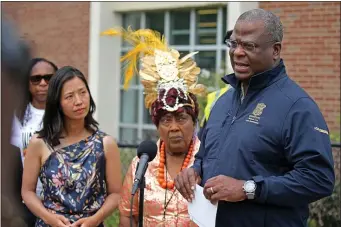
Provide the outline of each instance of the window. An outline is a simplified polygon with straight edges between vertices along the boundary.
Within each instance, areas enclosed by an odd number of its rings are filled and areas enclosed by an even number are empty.
[[[182,56],[193,51],[200,51],[194,57],[198,65],[202,71],[198,81],[208,86],[209,92],[220,88],[220,77],[224,75],[226,71],[226,47],[223,42],[227,24],[226,17],[227,10],[225,6],[220,7],[186,9],[163,11],[142,12],[126,13],[122,14],[123,27],[127,28],[129,25],[132,29],[149,28],[156,30],[165,35],[171,46],[178,50]],[[123,90],[123,78],[121,81],[120,113],[119,136],[120,142],[136,144],[143,140],[148,139],[157,140],[158,136],[149,114],[149,110],[145,109],[144,103],[143,86],[139,83],[139,79],[136,75],[131,82],[128,91]],[[123,42],[121,50],[122,55],[130,49],[129,45]],[[122,79],[124,72],[122,69]],[[199,102],[203,105],[205,103]]]

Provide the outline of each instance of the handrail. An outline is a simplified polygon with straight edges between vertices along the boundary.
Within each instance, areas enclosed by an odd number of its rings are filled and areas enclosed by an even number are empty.
[[[331,146],[333,148],[341,148],[341,144],[339,143],[332,143]]]

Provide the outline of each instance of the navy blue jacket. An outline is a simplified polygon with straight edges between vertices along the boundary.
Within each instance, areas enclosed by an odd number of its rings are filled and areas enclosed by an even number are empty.
[[[219,201],[216,222],[216,227],[300,227],[307,226],[308,210],[308,204],[332,193],[335,181],[334,165],[328,129],[324,119],[317,105],[306,92],[287,76],[284,64],[282,59],[278,66],[251,78],[246,96],[242,103],[240,84],[234,74],[224,76],[223,81],[234,87],[221,96],[214,106],[201,138],[201,146],[195,158],[194,168],[202,178],[201,187],[209,179],[215,176],[224,175],[243,180],[255,179],[258,188],[256,199],[233,203]]]

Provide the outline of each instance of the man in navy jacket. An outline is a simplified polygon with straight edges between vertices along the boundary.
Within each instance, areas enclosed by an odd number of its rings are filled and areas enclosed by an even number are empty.
[[[328,129],[324,119],[318,107],[311,97],[300,87],[288,77],[284,63],[280,56],[283,36],[283,27],[278,17],[272,13],[261,9],[254,9],[241,15],[237,21],[231,36],[226,42],[229,48],[231,63],[235,73],[224,77],[223,81],[233,87],[220,97],[213,108],[201,138],[201,147],[195,158],[195,162],[192,167],[181,172],[175,179],[176,187],[189,202],[193,199],[193,190],[197,181],[204,189],[204,196],[213,203],[219,202],[216,220],[216,227],[299,227],[307,226],[307,219],[309,215],[308,204],[331,194],[335,184],[334,166]]]

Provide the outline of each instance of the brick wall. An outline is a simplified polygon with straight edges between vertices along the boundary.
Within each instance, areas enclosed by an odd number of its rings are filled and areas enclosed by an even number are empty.
[[[333,148],[334,167],[335,171],[336,181],[340,182],[341,178],[340,173],[341,175],[340,169],[341,171],[341,148]]]
[[[340,132],[340,124],[337,119],[340,115],[340,2],[260,2],[260,8],[272,11],[280,17],[285,27],[283,55],[290,77],[296,81],[315,99],[322,111],[332,132]],[[69,64],[78,68],[87,75],[88,67],[89,21],[89,2],[2,2],[2,10],[17,23],[23,35],[32,42],[36,56],[47,57],[61,66]]]
[[[19,29],[22,36],[29,40],[33,48],[34,56],[44,57],[56,63],[59,67],[67,65],[71,65],[81,70],[87,77],[88,71],[89,34],[89,20],[90,2],[2,2],[2,11],[6,16],[14,21]]]
[[[328,124],[330,131],[335,132],[340,132],[340,122],[337,120],[340,115],[340,2],[260,2],[260,8],[271,11],[280,17],[285,29],[282,55],[288,70],[289,76],[301,85],[315,100],[318,104],[324,115]]]

